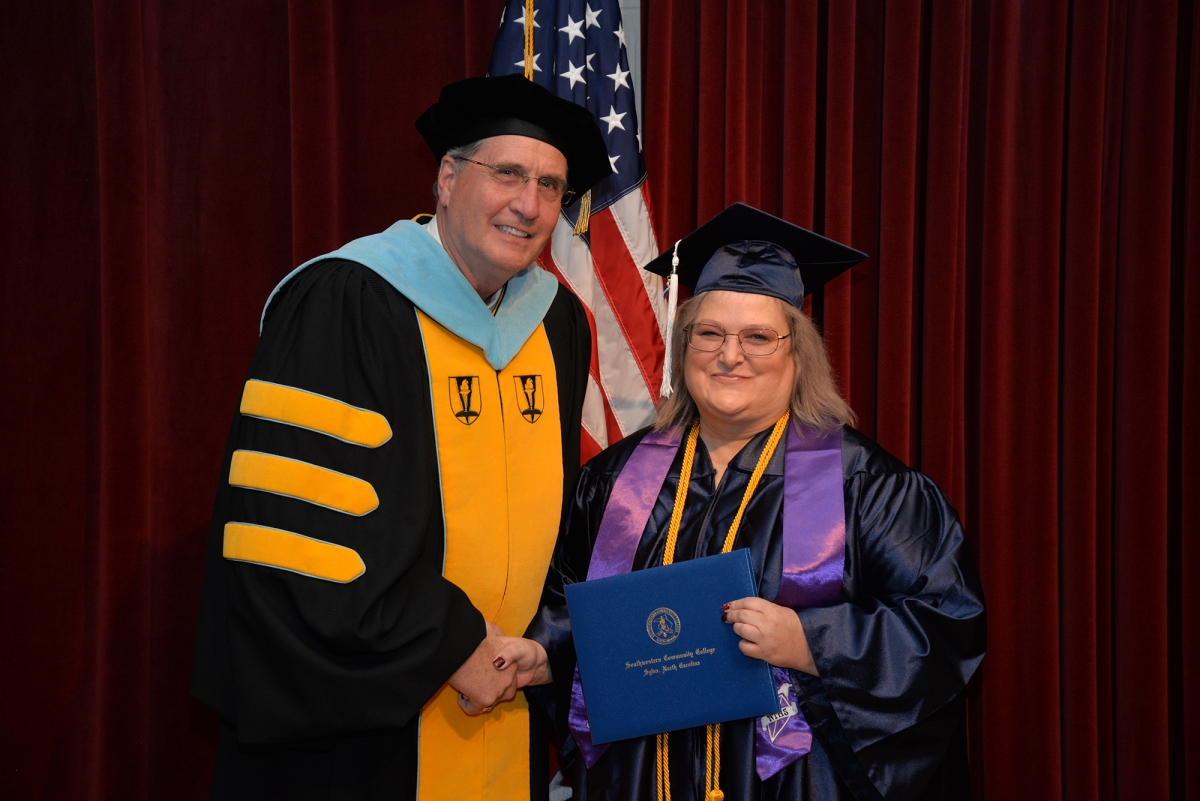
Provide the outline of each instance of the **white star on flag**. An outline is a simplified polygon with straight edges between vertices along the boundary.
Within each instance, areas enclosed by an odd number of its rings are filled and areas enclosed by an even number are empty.
[[[586,84],[586,80],[582,74],[584,67],[582,65],[576,68],[570,60],[568,63],[568,71],[558,76],[570,80],[570,87],[572,90],[577,82],[581,82]]]
[[[626,47],[626,41],[624,32],[623,27],[623,21],[614,32],[620,42],[622,47]]]
[[[603,9],[595,11],[591,9],[590,4],[585,6],[585,19],[587,27],[600,27],[598,20],[600,14]]]
[[[608,124],[608,129],[607,133],[611,133],[616,128],[625,129],[621,121],[627,113],[617,113],[614,106],[610,106],[610,113],[606,116],[600,118],[600,120]]]
[[[609,156],[610,166],[614,173],[618,172],[617,171],[616,162],[622,156],[618,155],[613,156]]]
[[[614,81],[614,92],[620,87],[632,88],[626,79],[631,73],[628,71],[622,71],[619,65],[615,68],[615,72],[608,75],[606,77]]]
[[[525,17],[523,12],[520,17],[514,20],[514,24],[519,24],[523,26],[525,22]],[[540,28],[540,24],[536,22],[537,9],[534,9],[533,16],[533,28]]]
[[[585,66],[588,71],[594,71],[591,61],[595,57],[595,53],[587,53],[586,56],[586,61]]]
[[[557,30],[567,34],[569,38],[568,45],[573,42],[574,38],[585,38],[582,31],[583,21],[575,22],[568,13],[566,26]]]
[[[533,57],[533,72],[540,72],[542,71],[537,62],[540,54],[535,53]],[[524,57],[521,61],[515,62],[515,66],[520,67],[524,69],[525,65],[525,61]]]

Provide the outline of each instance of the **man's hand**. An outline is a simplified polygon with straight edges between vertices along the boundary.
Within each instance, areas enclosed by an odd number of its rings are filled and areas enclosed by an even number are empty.
[[[815,676],[819,675],[808,644],[800,619],[794,610],[757,597],[748,597],[723,605],[725,622],[732,624],[734,633],[740,636],[739,649],[746,655],[779,667],[795,669]]]
[[[533,685],[549,684],[552,680],[547,654],[543,646],[534,640],[514,637],[502,637],[503,647],[493,662],[497,670],[517,672],[517,688]]]
[[[495,704],[512,700],[518,690],[517,671],[502,671],[497,669],[494,663],[507,638],[503,638],[503,631],[493,623],[487,622],[487,635],[474,652],[450,677],[448,684],[459,693],[459,702],[465,713],[474,716],[490,711]]]

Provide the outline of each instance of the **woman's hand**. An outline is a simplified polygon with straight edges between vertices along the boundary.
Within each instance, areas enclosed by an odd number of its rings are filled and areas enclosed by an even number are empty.
[[[475,716],[490,712],[494,705],[512,700],[518,689],[514,675],[498,674],[494,668],[495,660],[506,639],[502,629],[490,621],[486,621],[486,637],[480,642],[475,651],[448,680],[451,687],[458,691],[458,703],[466,715]]]
[[[465,714],[473,717],[491,712],[495,705],[513,700],[518,690],[530,681],[521,682],[522,674],[514,671],[501,672],[498,666],[504,664],[501,653],[508,644],[515,640],[523,642],[520,638],[506,637],[502,628],[491,621],[486,621],[486,637],[472,657],[451,678],[448,683],[458,692],[458,703]]]
[[[795,669],[815,676],[819,675],[813,659],[801,621],[794,610],[757,597],[747,597],[723,605],[725,622],[732,624],[734,633],[740,637],[739,648],[746,655],[779,667]]]
[[[517,677],[516,687],[521,688],[531,685],[548,684],[553,680],[548,662],[548,656],[543,646],[534,640],[515,637],[501,637],[502,647],[493,664],[496,669],[502,671],[516,671]]]
[[[508,684],[513,690],[498,700],[506,702],[515,697],[516,690],[531,685],[549,684],[552,678],[546,651],[540,643],[526,638],[498,636],[499,649],[492,662],[492,668],[499,673],[516,679]],[[479,708],[460,692],[460,705],[466,714],[473,716],[491,711],[491,707]]]

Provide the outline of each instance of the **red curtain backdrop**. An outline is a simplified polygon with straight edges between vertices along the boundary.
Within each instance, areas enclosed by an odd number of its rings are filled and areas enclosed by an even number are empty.
[[[216,718],[187,696],[207,527],[225,440],[257,336],[259,314],[271,287],[297,263],[432,207],[435,163],[412,124],[447,82],[485,72],[503,5],[499,0],[408,2],[169,0],[5,0],[0,5],[0,405],[4,411],[0,581],[0,795],[6,799],[201,799],[209,796]]]
[[[1193,3],[814,0],[803,2],[645,0],[645,142],[661,242],[672,241],[734,199],[753,203],[864,249],[874,257],[817,295],[814,306],[863,429],[938,480],[963,512],[983,570],[990,611],[990,650],[971,697],[972,757],[976,795],[995,799],[1200,798],[1197,479],[1200,360],[1200,17]],[[0,4],[0,390],[5,445],[0,500],[0,797],[27,799],[202,799],[208,794],[216,720],[186,695],[207,525],[225,437],[269,290],[294,264],[432,206],[433,163],[411,124],[445,83],[486,70],[501,0],[234,3],[227,0],[7,0]]]
[[[661,242],[672,242],[734,200],[747,201],[872,253],[872,258],[818,293],[813,306],[863,430],[937,480],[962,511],[982,569],[989,610],[989,651],[970,697],[971,751],[975,796],[997,799],[1200,799],[1200,673],[1197,386],[1200,371],[1200,20],[1194,3],[803,0],[788,2],[653,0],[648,4],[645,107],[646,161],[654,178]]]

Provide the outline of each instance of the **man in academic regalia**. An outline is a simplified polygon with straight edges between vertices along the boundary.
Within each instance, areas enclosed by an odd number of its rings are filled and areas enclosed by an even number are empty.
[[[611,172],[602,138],[590,113],[518,76],[469,79],[449,86],[416,124],[438,158],[436,215],[422,224],[405,220],[302,265],[282,281],[265,304],[261,335],[229,437],[210,536],[191,692],[222,717],[212,796],[224,799],[514,799],[546,796],[545,731],[517,690],[516,671],[493,666],[503,633],[520,636],[534,614],[558,528],[563,501],[577,474],[579,425],[590,353],[590,330],[581,303],[534,263],[560,217],[560,208]]]

